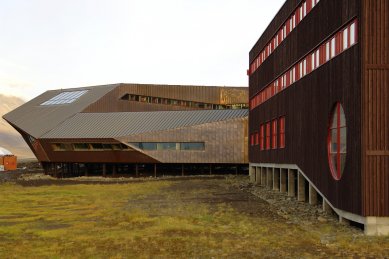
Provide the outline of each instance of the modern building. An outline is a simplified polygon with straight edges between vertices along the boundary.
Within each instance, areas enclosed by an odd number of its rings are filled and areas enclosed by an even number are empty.
[[[170,85],[120,84],[48,91],[2,117],[7,121],[21,134],[43,166],[46,172],[57,176],[100,175],[125,175],[130,176],[145,175],[147,170],[153,175],[174,173],[181,174],[194,172],[207,173],[216,173],[219,168],[238,170],[248,164],[248,88],[241,87],[176,86]]]
[[[250,172],[253,181],[296,196],[301,201],[308,201],[312,204],[322,203],[324,209],[330,209],[336,212],[341,220],[348,220],[363,226],[367,234],[389,234],[389,25],[389,0],[287,0],[250,52],[249,85],[250,106],[249,121],[249,150]]]

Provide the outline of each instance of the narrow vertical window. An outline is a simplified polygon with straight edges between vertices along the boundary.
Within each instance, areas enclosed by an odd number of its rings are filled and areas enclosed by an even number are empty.
[[[316,68],[320,66],[320,50],[319,48],[316,52],[315,57],[316,55]]]
[[[336,41],[335,36],[333,39],[332,37],[331,44],[331,58],[335,57],[336,53]]]
[[[305,76],[307,73],[307,63],[306,59],[304,59],[303,64],[303,75]]]
[[[253,146],[254,146],[254,134],[251,134],[251,138],[250,145]]]
[[[301,7],[299,8],[300,16],[300,22],[303,18],[303,7]]]
[[[307,4],[308,3],[304,2],[303,7],[303,17],[305,17],[307,13]]]
[[[271,142],[271,126],[269,121],[266,125],[266,149],[269,150],[271,146],[270,144]]]
[[[346,28],[343,32],[343,50],[346,50],[348,47],[348,28]]]
[[[272,149],[277,149],[277,120],[273,120],[272,123]]]
[[[341,176],[342,177],[345,166],[346,161],[347,145],[347,135],[346,120],[344,111],[342,106],[338,101],[333,109],[328,131],[328,157],[330,169],[331,173],[335,180],[340,180]]]
[[[285,117],[280,117],[279,120],[278,124],[279,126],[279,143],[280,141],[279,146],[281,148],[285,148]]]
[[[355,25],[355,21],[350,27],[350,46],[354,45],[356,41]]]
[[[311,58],[312,71],[315,70],[315,53],[312,53]]]
[[[300,62],[299,67],[299,78],[302,78],[303,76],[303,62]]]
[[[326,61],[329,61],[330,57],[330,42],[327,42],[326,45]]]
[[[257,131],[255,134],[255,145],[259,145],[259,134]]]

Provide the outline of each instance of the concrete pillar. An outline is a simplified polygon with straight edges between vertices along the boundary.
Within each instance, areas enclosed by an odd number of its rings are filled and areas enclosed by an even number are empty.
[[[154,176],[156,179],[157,175],[157,164],[154,164]]]
[[[280,190],[280,169],[278,168],[274,168],[273,171],[273,190],[278,191]]]
[[[87,164],[84,164],[85,172],[85,176],[89,176],[89,169]]]
[[[138,164],[136,164],[135,167],[135,171],[136,177],[140,177],[139,176]]]
[[[253,166],[250,166],[249,169],[249,174],[250,182],[252,183],[256,182],[254,180],[254,174],[255,170]]]
[[[332,212],[332,209],[328,202],[323,198],[323,205],[322,207],[323,211],[328,212]]]
[[[260,167],[256,167],[255,173],[256,171],[256,176],[255,180],[256,178],[256,183],[257,185],[261,185],[261,169]]]
[[[297,191],[298,195],[297,200],[303,202],[307,201],[306,200],[305,193],[305,179],[303,175],[301,173],[297,172],[298,176],[298,189]]]
[[[267,187],[271,189],[273,188],[273,168],[267,168]]]
[[[287,169],[280,169],[280,192],[285,193],[287,192]]]
[[[181,173],[182,176],[184,176],[184,164],[182,164]]]
[[[267,169],[263,167],[260,168],[261,174],[261,186],[266,186],[267,182],[266,183],[267,175]]]
[[[318,201],[318,194],[315,188],[314,188],[312,184],[309,184],[309,204],[313,205],[317,205]]]
[[[295,184],[296,175],[296,171],[294,170],[288,169],[288,196],[293,197],[296,195]]]
[[[106,177],[106,165],[104,162],[103,167],[102,171],[103,169],[103,177]]]

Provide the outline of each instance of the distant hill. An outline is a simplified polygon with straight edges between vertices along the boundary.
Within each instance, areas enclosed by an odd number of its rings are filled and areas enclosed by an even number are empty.
[[[7,96],[0,94],[0,143],[0,147],[4,147],[20,158],[33,158],[35,157],[19,133],[11,126],[4,120],[1,117],[5,114],[9,112],[23,104],[24,102],[23,100],[17,97],[11,96]]]

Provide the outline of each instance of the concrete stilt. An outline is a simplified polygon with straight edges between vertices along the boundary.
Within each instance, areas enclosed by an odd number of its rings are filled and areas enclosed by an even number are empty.
[[[184,164],[182,164],[181,171],[181,175],[184,176]]]
[[[136,164],[135,167],[135,171],[136,177],[140,177],[139,176],[138,164]]]
[[[287,192],[287,170],[285,169],[281,169],[280,172],[280,192],[285,193]]]
[[[296,173],[294,170],[289,169],[288,172],[288,196],[293,197],[296,195],[295,185]]]
[[[267,187],[271,189],[273,188],[273,168],[267,168]]]
[[[273,171],[273,190],[278,191],[280,190],[280,169],[278,168],[274,168]]]
[[[298,189],[297,191],[298,195],[297,200],[303,202],[307,201],[306,200],[305,193],[305,180],[304,176],[300,173],[298,173]]]
[[[250,166],[249,170],[249,174],[250,182],[252,183],[256,182],[254,180],[254,173],[255,171],[253,166]]]
[[[157,164],[154,164],[154,176],[156,179],[157,175]]]
[[[318,194],[315,188],[314,188],[312,184],[309,184],[309,204],[313,205],[317,205],[318,201]]]
[[[261,169],[260,167],[256,167],[256,185],[261,185]]]
[[[323,198],[323,203],[322,207],[323,211],[327,212],[331,212],[332,210],[331,206],[329,205],[327,201]]]
[[[267,182],[266,183],[267,175],[267,169],[263,167],[261,167],[261,186],[266,186]]]

